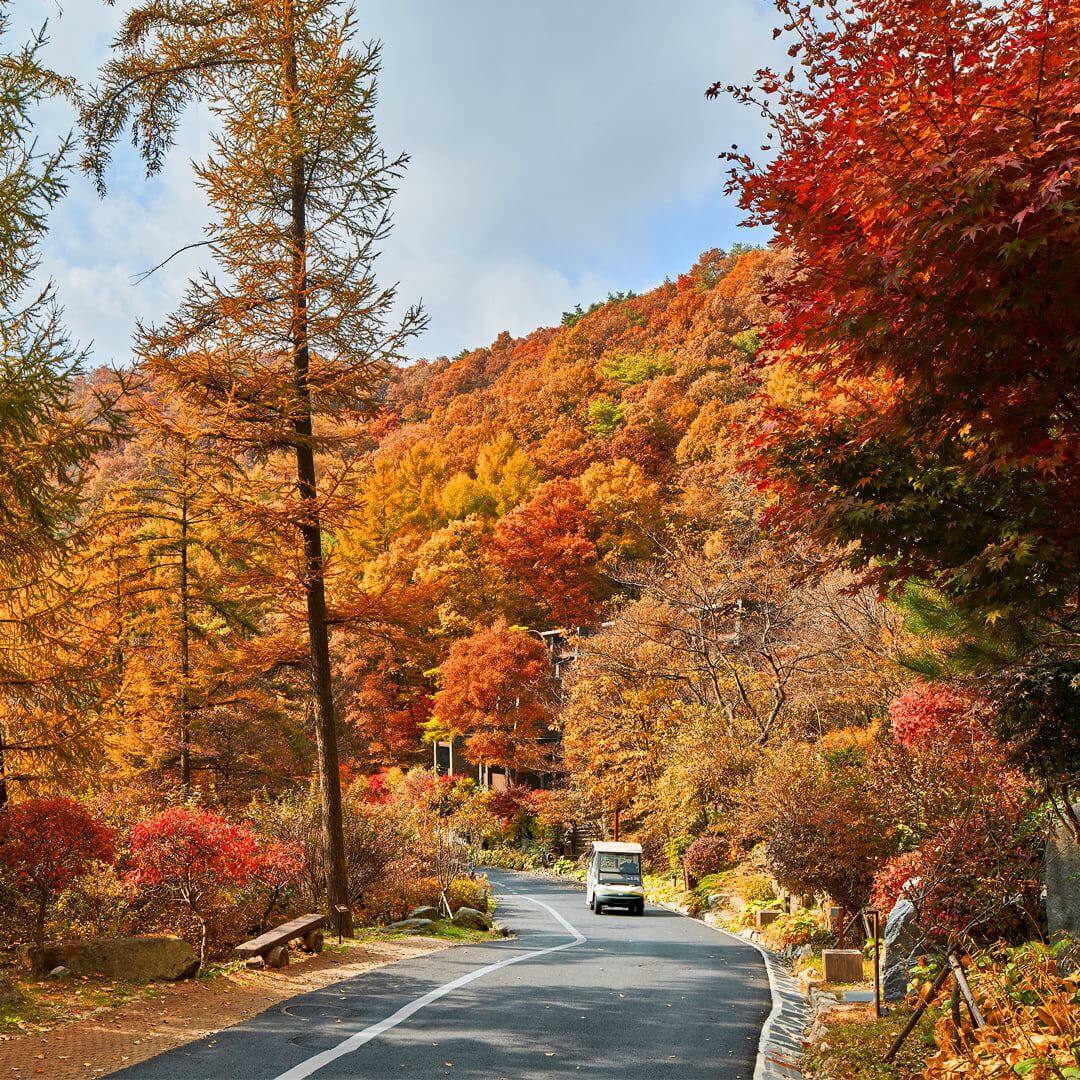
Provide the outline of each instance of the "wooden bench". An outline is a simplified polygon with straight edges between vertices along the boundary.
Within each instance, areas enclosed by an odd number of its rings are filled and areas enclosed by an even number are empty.
[[[322,928],[326,926],[326,915],[312,913],[297,917],[237,946],[235,955],[249,961],[256,957],[261,957],[269,967],[284,967],[288,962],[288,943],[294,939],[303,938],[303,948],[310,953],[322,952],[323,942]]]

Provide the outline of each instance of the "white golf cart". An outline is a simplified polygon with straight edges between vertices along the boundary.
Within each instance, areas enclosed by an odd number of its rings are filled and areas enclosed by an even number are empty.
[[[587,874],[587,904],[599,915],[607,908],[619,907],[628,909],[631,914],[642,915],[645,907],[641,862],[642,850],[641,845],[634,843],[594,841]]]

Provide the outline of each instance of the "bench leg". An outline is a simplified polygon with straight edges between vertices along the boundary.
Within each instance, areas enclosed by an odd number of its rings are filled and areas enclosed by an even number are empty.
[[[266,965],[272,968],[283,968],[287,966],[289,962],[289,951],[287,945],[279,945],[269,950],[265,955]]]

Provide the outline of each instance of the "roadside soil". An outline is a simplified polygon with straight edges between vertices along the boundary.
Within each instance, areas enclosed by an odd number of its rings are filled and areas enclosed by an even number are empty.
[[[154,985],[149,995],[114,1008],[104,1008],[41,1033],[0,1036],[0,1077],[27,1080],[43,1075],[51,1080],[70,1080],[103,1076],[189,1042],[208,1037],[226,1027],[259,1014],[280,1001],[347,979],[392,962],[444,949],[451,943],[435,938],[417,937],[404,939],[362,941],[340,951],[332,948],[313,958],[294,953],[292,962],[285,969],[250,971],[242,968],[213,978]]]

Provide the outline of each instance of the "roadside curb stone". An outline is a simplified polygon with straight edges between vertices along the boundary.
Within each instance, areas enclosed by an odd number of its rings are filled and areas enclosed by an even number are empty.
[[[800,1065],[810,1013],[804,994],[779,954],[767,949],[747,934],[728,931],[719,927],[706,915],[701,921],[718,932],[746,943],[757,950],[765,963],[773,1001],[773,1007],[762,1028],[753,1080],[801,1080],[804,1075]]]

